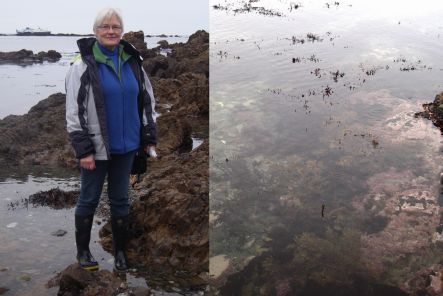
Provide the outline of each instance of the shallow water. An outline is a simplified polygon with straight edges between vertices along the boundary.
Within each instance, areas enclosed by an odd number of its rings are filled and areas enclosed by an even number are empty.
[[[378,282],[399,285],[414,272],[430,264],[435,245],[429,242],[434,237],[439,218],[437,202],[439,186],[441,136],[431,123],[414,117],[414,113],[421,110],[421,104],[432,100],[442,89],[441,77],[443,53],[439,50],[443,25],[439,17],[443,7],[426,2],[420,3],[420,13],[407,3],[389,4],[379,1],[351,1],[327,4],[321,1],[302,1],[296,10],[290,1],[211,1],[211,50],[210,54],[211,128],[211,214],[215,217],[211,225],[211,256],[224,255],[232,261],[225,274],[233,274],[226,282],[226,293],[234,288],[245,293],[269,292],[287,295],[302,290],[308,279],[323,283],[333,282],[338,285],[352,281],[353,275],[341,271],[350,270],[366,279],[383,273],[386,277]],[[427,222],[420,218],[423,213],[409,205],[401,212],[396,205],[406,195],[419,195],[419,189],[430,193]],[[310,268],[322,262],[336,262],[324,268]],[[418,223],[408,236],[403,230],[409,228],[410,223]],[[320,249],[328,244],[339,245],[335,250]],[[352,262],[343,259],[344,255],[355,252]],[[319,246],[315,253],[309,251],[313,244]],[[254,266],[248,267],[248,262],[255,257]],[[395,180],[393,185],[385,180]]]
[[[58,287],[47,289],[44,284],[69,265],[76,262],[75,255],[76,251],[74,232],[74,208],[57,210],[39,206],[23,206],[22,201],[37,192],[57,188],[64,190],[79,190],[79,175],[75,172],[45,167],[33,167],[11,172],[0,173],[0,241],[0,287],[10,289],[5,295],[57,295]],[[132,270],[125,275],[129,287],[150,287],[154,295],[202,295],[198,290],[191,290],[181,283],[183,279],[166,274],[161,274],[157,271],[141,270]],[[96,214],[91,234],[91,251],[99,262],[101,269],[113,270],[113,256],[102,249],[98,233],[107,219]],[[68,233],[60,237],[50,234],[58,230],[63,230]],[[11,207],[11,203],[17,206]]]

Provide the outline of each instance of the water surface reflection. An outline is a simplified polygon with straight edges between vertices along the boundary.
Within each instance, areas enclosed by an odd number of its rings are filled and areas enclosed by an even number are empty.
[[[296,9],[290,1],[242,1],[222,2],[212,1],[211,33],[211,248],[213,281],[223,294],[266,295],[306,295],[335,287],[344,293],[357,293],[369,287],[381,295],[403,294],[397,288],[421,268],[429,266],[440,256],[438,226],[440,222],[438,199],[440,166],[440,134],[430,123],[413,117],[425,101],[430,101],[441,89],[440,72],[443,54],[439,50],[441,22],[437,17],[443,8],[423,4],[424,15],[394,11],[396,7],[380,2],[302,2]],[[375,10],[384,10],[382,14],[368,13]]]

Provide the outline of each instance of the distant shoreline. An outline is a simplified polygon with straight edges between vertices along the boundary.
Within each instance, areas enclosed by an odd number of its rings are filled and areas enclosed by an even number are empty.
[[[18,36],[23,37],[36,36],[40,37],[53,36],[57,37],[58,36],[65,37],[63,36],[73,37],[77,36],[79,37],[83,37],[94,36],[94,34],[86,34],[66,33],[49,34],[41,35],[24,35],[12,34],[8,34],[0,33],[0,36]],[[160,35],[145,35],[145,37],[149,38],[153,38],[157,37],[164,38],[179,37],[177,38],[184,37],[190,37],[186,35],[180,35],[174,34],[176,35],[158,34]]]

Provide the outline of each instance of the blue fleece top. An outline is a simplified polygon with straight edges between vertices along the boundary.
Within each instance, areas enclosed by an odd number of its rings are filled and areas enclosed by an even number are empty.
[[[99,48],[106,58],[106,63],[98,61],[100,79],[105,102],[107,123],[107,127],[109,138],[109,146],[111,154],[123,154],[137,149],[140,144],[140,121],[138,112],[137,99],[139,90],[137,81],[129,63],[122,59],[122,50],[117,46],[113,52],[97,43]]]

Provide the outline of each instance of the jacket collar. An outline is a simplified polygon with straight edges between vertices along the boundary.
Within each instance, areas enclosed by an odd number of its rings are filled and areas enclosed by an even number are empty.
[[[94,56],[94,52],[93,51],[94,45],[97,40],[97,39],[93,37],[88,37],[90,38],[82,38],[76,41],[79,48],[81,56],[84,57],[90,56]],[[120,48],[122,48],[124,52],[130,56],[134,57],[140,64],[143,60],[139,52],[133,45],[126,41],[122,39],[121,41],[120,39]]]

